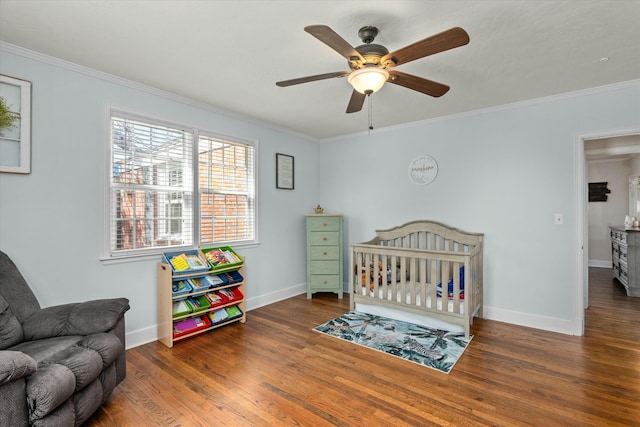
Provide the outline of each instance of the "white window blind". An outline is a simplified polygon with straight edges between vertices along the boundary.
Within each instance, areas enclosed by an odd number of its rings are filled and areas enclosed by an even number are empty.
[[[214,137],[200,135],[198,142],[198,179],[200,214],[200,228],[199,239],[201,245],[236,242],[246,242],[253,241],[255,237],[255,147],[251,144],[232,141]]]
[[[110,253],[140,252],[147,249],[189,245],[193,245],[193,213],[194,209],[193,194],[193,133],[157,123],[144,123],[122,115],[111,115],[111,162],[110,199]]]

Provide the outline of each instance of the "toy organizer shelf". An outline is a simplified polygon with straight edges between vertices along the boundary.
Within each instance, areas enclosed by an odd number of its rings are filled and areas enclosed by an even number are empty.
[[[246,323],[246,304],[244,256],[240,265],[225,266],[203,271],[174,271],[168,262],[160,262],[157,266],[158,322],[158,340],[168,347],[172,347],[177,342],[235,322]],[[173,308],[174,303],[189,297],[195,299],[204,298],[208,293],[226,290],[231,291],[240,291],[241,299],[225,303],[209,308],[174,317]],[[175,296],[173,292],[173,284],[184,280],[199,279],[208,276],[214,277],[222,273],[232,273],[237,271],[243,279],[239,282],[219,285],[204,288]],[[204,316],[208,318],[213,312],[231,307],[236,307],[240,309],[240,315],[212,324],[190,332],[183,333],[178,336],[174,333],[174,323],[189,319]]]

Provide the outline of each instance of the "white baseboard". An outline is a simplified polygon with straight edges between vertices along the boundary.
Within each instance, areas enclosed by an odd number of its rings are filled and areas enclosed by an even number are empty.
[[[582,330],[581,325],[576,324],[580,322],[567,320],[518,312],[485,306],[484,309],[484,318],[487,319],[538,329],[570,335],[582,335]]]
[[[581,326],[576,322],[568,320],[529,314],[485,306],[484,309],[484,318],[492,320],[538,329],[570,335],[582,335],[582,330]],[[246,302],[248,311],[280,301],[301,294],[306,293],[306,284],[300,284],[288,288],[257,297],[252,298],[248,298]],[[139,330],[128,332],[126,335],[126,341],[127,349],[133,348],[154,341],[158,340],[157,325],[153,325]]]
[[[612,261],[600,260],[589,260],[588,262],[588,266],[591,267],[608,268],[613,268]]]
[[[129,332],[125,334],[126,348],[128,349],[132,348],[158,340],[157,324],[151,326],[141,329],[134,331]]]
[[[280,301],[306,292],[306,283],[305,283],[281,290],[257,297],[247,299],[246,304],[247,312],[254,309]],[[128,332],[125,337],[127,350],[132,348],[158,340],[157,324],[145,328],[134,331]]]
[[[246,299],[247,311],[248,311],[280,301],[307,292],[306,283],[297,285],[257,297]]]

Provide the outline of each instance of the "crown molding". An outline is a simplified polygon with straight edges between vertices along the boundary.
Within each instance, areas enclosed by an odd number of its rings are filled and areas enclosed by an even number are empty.
[[[233,119],[263,127],[314,142],[319,142],[319,139],[282,127],[255,119],[248,116],[218,107],[170,92],[130,80],[108,73],[48,55],[5,42],[0,41],[0,50],[9,53],[17,55],[102,80],[125,87],[158,96],[166,99]]]
[[[322,139],[317,138],[266,122],[260,121],[244,115],[176,94],[84,66],[5,42],[0,41],[0,50],[76,72],[123,86],[165,98],[180,103],[208,111],[233,119],[250,123],[315,142],[328,142],[342,140],[365,135],[394,131],[438,122],[471,117],[550,102],[634,87],[640,87],[640,79],[590,88],[501,105],[412,122],[408,123]]]
[[[443,116],[376,129],[369,131],[361,131],[356,133],[328,138],[322,139],[319,142],[327,142],[347,139],[359,136],[370,134],[393,131],[445,121],[476,116],[540,104],[590,95],[609,92],[617,90],[636,87],[640,89],[640,79],[627,81],[569,92],[558,94],[496,106]]]

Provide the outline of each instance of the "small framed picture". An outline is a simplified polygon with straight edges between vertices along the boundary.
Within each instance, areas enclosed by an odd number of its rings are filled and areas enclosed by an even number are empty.
[[[0,96],[1,100],[0,111],[0,172],[19,173],[27,174],[31,172],[31,96],[31,82],[0,74]]]
[[[276,153],[276,188],[283,189],[294,190],[294,157],[292,156],[279,153]]]

